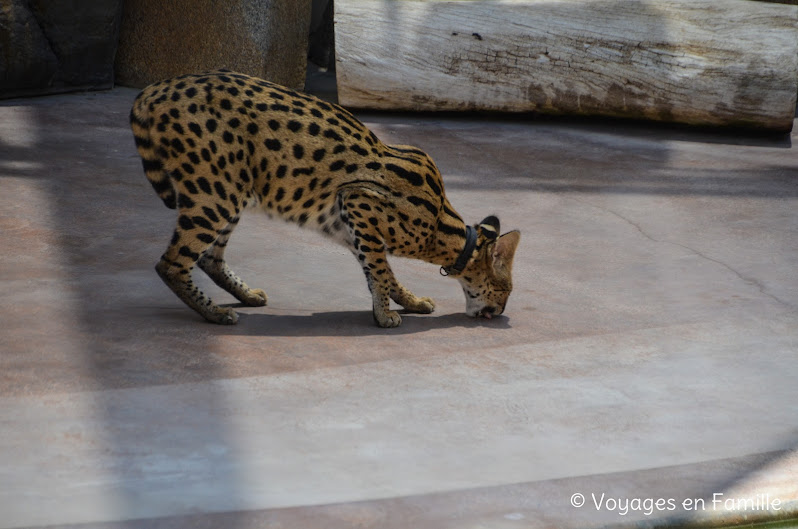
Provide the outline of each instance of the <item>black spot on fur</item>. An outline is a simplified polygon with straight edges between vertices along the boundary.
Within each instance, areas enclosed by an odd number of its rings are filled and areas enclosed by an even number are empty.
[[[150,148],[152,147],[152,141],[148,138],[143,138],[138,136],[134,136],[135,144],[137,147]]]
[[[427,184],[430,188],[436,195],[440,195],[442,191],[440,187],[431,175],[426,175],[425,178]]]
[[[213,232],[213,227],[211,223],[205,218],[201,216],[194,216],[191,220],[198,226]]]
[[[181,193],[178,195],[178,199],[177,203],[179,207],[184,208],[192,208],[195,204],[193,200],[186,195]]]
[[[324,137],[340,142],[343,142],[343,139],[338,133],[331,129],[328,129],[324,131]]]
[[[229,211],[221,205],[217,204],[216,208],[220,215],[224,220],[231,221],[232,217]]]
[[[385,167],[388,170],[394,173],[401,178],[407,181],[414,186],[422,186],[424,181],[421,175],[413,171],[409,171],[401,167],[394,164],[386,164]]]
[[[408,196],[407,199],[410,203],[416,205],[420,205],[424,207],[429,210],[432,214],[437,216],[438,212],[438,208],[428,201],[420,197],[412,196]]]
[[[183,256],[187,257],[195,261],[199,259],[199,254],[192,252],[188,246],[182,246],[179,250],[179,254]]]
[[[142,159],[142,165],[145,172],[154,171],[159,171],[163,169],[162,161],[158,160],[154,160]]]
[[[214,182],[214,189],[216,193],[222,200],[226,200],[227,196],[227,194],[224,187],[222,183],[217,181],[218,182]]]
[[[202,209],[204,213],[211,221],[212,222],[216,222],[217,224],[220,220],[216,213],[210,208],[203,205]]]
[[[178,225],[184,230],[190,230],[194,228],[194,224],[188,216],[184,215],[180,215],[178,219]]]

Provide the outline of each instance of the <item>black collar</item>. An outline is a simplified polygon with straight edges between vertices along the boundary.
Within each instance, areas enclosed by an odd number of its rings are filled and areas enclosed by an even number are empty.
[[[466,242],[464,247],[454,264],[448,267],[441,267],[440,271],[442,275],[446,276],[453,272],[459,273],[463,271],[470,259],[477,242],[477,230],[468,224],[466,227]]]

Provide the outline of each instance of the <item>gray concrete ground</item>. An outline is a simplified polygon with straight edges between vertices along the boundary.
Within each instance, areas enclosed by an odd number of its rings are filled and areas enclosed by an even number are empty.
[[[244,309],[237,327],[207,325],[168,291],[152,270],[173,229],[174,212],[163,207],[143,176],[126,120],[135,90],[117,89],[110,92],[7,101],[0,105],[0,451],[0,528],[38,527],[109,528],[590,528],[608,526],[710,525],[798,516],[798,214],[798,160],[791,137],[760,139],[630,124],[396,115],[361,115],[385,142],[414,144],[430,152],[444,173],[448,196],[461,214],[474,221],[496,212],[506,229],[521,229],[523,237],[515,265],[515,288],[505,316],[484,322],[467,319],[461,290],[434,266],[404,259],[393,264],[398,276],[419,295],[434,296],[439,308],[430,316],[406,315],[402,327],[385,331],[372,325],[369,296],[358,265],[348,252],[318,236],[252,213],[245,217],[228,250],[229,261],[250,284],[268,290],[270,306]],[[203,282],[221,302],[234,300]]]

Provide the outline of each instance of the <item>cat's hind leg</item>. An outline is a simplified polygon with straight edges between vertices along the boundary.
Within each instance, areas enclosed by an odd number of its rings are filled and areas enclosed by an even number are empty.
[[[217,215],[210,215],[185,195],[179,195],[178,200],[178,221],[169,246],[155,267],[158,274],[167,286],[187,305],[211,322],[219,324],[235,324],[239,317],[233,309],[219,306],[193,282],[192,273],[198,262],[215,243],[230,221]]]
[[[244,305],[253,307],[266,305],[268,299],[264,290],[251,288],[231,270],[225,261],[224,254],[229,239],[240,218],[234,217],[226,227],[222,229],[211,247],[207,249],[197,263],[200,268],[219,286],[234,296]]]

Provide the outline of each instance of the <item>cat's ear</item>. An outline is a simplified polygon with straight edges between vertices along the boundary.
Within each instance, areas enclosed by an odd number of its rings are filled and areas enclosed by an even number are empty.
[[[520,241],[520,231],[511,231],[498,238],[493,248],[492,255],[492,263],[494,270],[498,273],[503,271],[508,273],[512,268],[512,264],[516,250]]]
[[[489,241],[494,240],[499,236],[500,230],[500,220],[495,216],[491,215],[482,220],[477,227],[478,236],[483,238]]]

